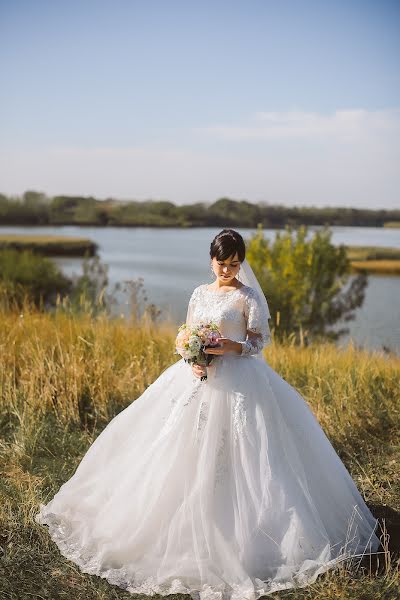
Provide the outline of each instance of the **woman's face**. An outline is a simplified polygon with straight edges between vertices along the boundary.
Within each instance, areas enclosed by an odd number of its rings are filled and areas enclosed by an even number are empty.
[[[237,252],[234,255],[224,260],[219,260],[215,257],[213,257],[211,263],[212,269],[218,280],[220,281],[221,285],[229,285],[235,277],[239,271],[240,267],[240,263]]]

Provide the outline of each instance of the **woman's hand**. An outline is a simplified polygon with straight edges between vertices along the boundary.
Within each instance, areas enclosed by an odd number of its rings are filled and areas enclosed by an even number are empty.
[[[191,366],[193,374],[198,378],[200,378],[207,375],[207,370],[205,366],[199,365],[195,363],[194,362]]]
[[[229,353],[242,354],[242,347],[240,343],[225,337],[218,337],[217,340],[218,344],[221,344],[221,347],[208,347],[203,351],[208,354],[223,355]]]

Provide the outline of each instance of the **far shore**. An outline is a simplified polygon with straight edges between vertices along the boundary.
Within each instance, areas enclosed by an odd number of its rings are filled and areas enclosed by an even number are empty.
[[[368,260],[364,261],[352,261],[351,264],[352,270],[356,272],[366,271],[367,273],[374,274],[400,275],[400,260]]]
[[[2,234],[0,234],[0,249],[30,250],[48,256],[67,256],[76,257],[93,256],[97,253],[98,245],[90,239],[69,236],[49,235]]]

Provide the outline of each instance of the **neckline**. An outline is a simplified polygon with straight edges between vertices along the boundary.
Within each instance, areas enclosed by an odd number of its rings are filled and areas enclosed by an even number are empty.
[[[235,289],[224,292],[219,292],[215,290],[210,289],[208,284],[205,284],[205,288],[208,292],[221,296],[233,293],[238,291],[246,287],[244,283],[240,288],[235,288]]]

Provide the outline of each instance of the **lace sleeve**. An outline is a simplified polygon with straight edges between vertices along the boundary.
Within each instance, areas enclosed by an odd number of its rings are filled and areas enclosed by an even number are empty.
[[[194,309],[196,302],[199,290],[198,286],[197,288],[195,288],[191,296],[188,304],[186,320],[186,324],[188,325],[192,325],[193,323],[193,317]]]
[[[264,347],[270,343],[271,337],[268,321],[269,316],[266,312],[263,305],[260,301],[257,291],[250,287],[250,291],[245,300],[244,313],[247,325],[247,336],[245,341],[241,342],[242,348],[241,355],[250,354],[257,354],[261,352]]]

